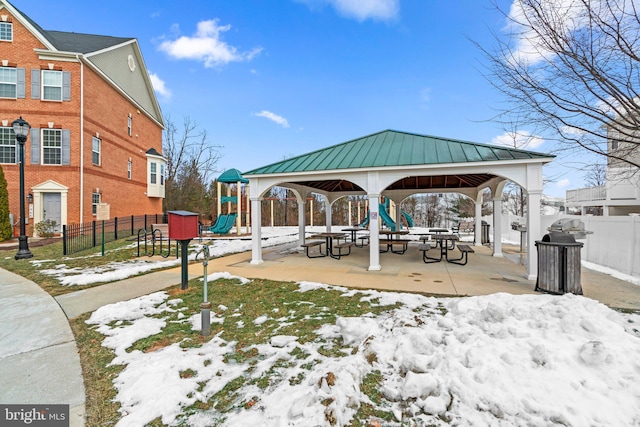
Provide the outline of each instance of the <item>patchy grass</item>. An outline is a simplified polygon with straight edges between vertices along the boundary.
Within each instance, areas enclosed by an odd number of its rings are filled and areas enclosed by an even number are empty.
[[[100,285],[107,282],[101,282],[85,285],[63,286],[55,276],[42,273],[42,270],[56,269],[61,266],[71,269],[78,269],[79,273],[88,269],[104,267],[111,263],[125,262],[137,259],[148,259],[143,255],[144,250],[141,246],[141,257],[137,258],[137,247],[136,243],[126,239],[116,241],[105,244],[105,253],[102,257],[100,247],[94,248],[65,257],[61,256],[63,252],[62,242],[59,240],[47,245],[30,247],[33,258],[21,260],[14,260],[16,250],[5,250],[0,252],[0,267],[26,278],[38,284],[47,292],[54,297],[60,295]],[[166,259],[175,259],[175,245],[173,245],[173,255]]]
[[[256,363],[264,357],[254,345],[269,344],[271,338],[277,335],[290,335],[298,337],[298,342],[321,342],[317,330],[325,324],[334,324],[338,317],[352,317],[379,313],[395,308],[362,301],[359,292],[349,297],[339,290],[319,289],[300,293],[298,284],[257,279],[241,286],[237,280],[220,279],[209,283],[209,300],[217,317],[225,319],[220,323],[211,322],[211,336],[205,337],[191,329],[191,324],[183,320],[200,312],[200,304],[203,300],[201,279],[190,280],[188,290],[182,290],[177,286],[168,289],[169,300],[181,299],[171,310],[160,315],[166,320],[166,327],[160,333],[137,341],[128,351],[138,350],[148,352],[176,343],[184,347],[199,347],[216,335],[230,343],[235,343],[233,351],[226,356],[225,363],[246,365],[246,373],[252,372]],[[87,408],[91,421],[87,425],[106,425],[119,420],[118,406],[111,402],[115,395],[112,383],[117,368],[108,365],[115,355],[99,345],[104,337],[84,322],[88,315],[72,320],[81,356],[87,391]],[[225,413],[259,404],[260,395],[247,399],[238,391],[251,383],[266,393],[281,382],[300,384],[314,368],[318,361],[297,346],[290,354],[290,359],[276,361],[270,369],[258,377],[239,376],[205,402],[199,401],[184,410],[183,415],[214,408],[220,415],[218,422],[222,423]],[[393,415],[364,405],[354,419],[354,425],[367,425],[365,421],[372,416],[390,420]],[[341,339],[323,343],[324,353],[333,357],[344,357],[352,352],[352,348],[343,346]],[[362,387],[374,403],[380,400],[378,389],[381,379],[379,373],[367,377]],[[195,371],[185,370],[179,374],[185,378],[195,375]],[[292,375],[290,370],[294,365],[298,367]],[[151,425],[161,424],[154,421]]]
[[[75,337],[77,347],[79,352],[84,383],[86,399],[85,405],[87,426],[113,425],[120,418],[118,410],[120,405],[114,401],[116,394],[112,381],[122,371],[123,366],[117,365],[109,366],[115,355],[110,349],[102,347],[103,335],[87,326],[85,322],[91,315],[87,313],[73,319],[69,322]]]

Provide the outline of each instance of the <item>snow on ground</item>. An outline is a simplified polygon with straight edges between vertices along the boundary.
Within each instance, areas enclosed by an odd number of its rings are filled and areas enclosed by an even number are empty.
[[[442,299],[407,294],[358,291],[365,298],[379,298],[382,304],[402,303],[401,307],[380,315],[337,319],[336,324],[327,324],[318,332],[327,339],[340,337],[356,350],[338,358],[324,357],[313,343],[299,344],[296,336],[277,336],[256,348],[264,356],[250,373],[246,365],[224,363],[224,356],[235,348],[218,335],[198,348],[180,348],[179,343],[148,353],[126,350],[136,341],[161,331],[167,325],[164,316],[175,311],[180,300],[168,300],[168,295],[162,292],[99,308],[88,321],[106,336],[103,344],[116,352],[113,363],[125,366],[114,382],[123,415],[117,426],[141,426],[160,416],[165,424],[210,425],[221,416],[213,409],[207,412],[183,413],[183,408],[208,399],[240,375],[258,377],[283,359],[293,362],[281,378],[294,378],[303,372],[305,380],[300,383],[285,381],[264,392],[255,386],[246,386],[237,391],[241,397],[260,396],[260,401],[250,408],[241,408],[227,416],[224,426],[252,425],[265,426],[329,426],[329,417],[339,426],[348,424],[360,404],[375,404],[359,388],[364,377],[376,370],[385,378],[380,391],[385,398],[379,409],[396,413],[396,424],[483,426],[640,426],[640,315],[618,313],[593,300],[569,294],[563,296],[498,294],[478,297]],[[114,264],[90,271],[70,270],[63,263],[47,272],[69,286],[117,280],[181,261],[143,261]],[[209,241],[211,257],[250,250],[251,239],[218,239]],[[262,232],[264,247],[297,241],[297,227],[264,228]],[[238,316],[221,306],[218,315],[212,314],[211,323],[223,322],[225,316]],[[302,301],[307,290],[329,286],[313,283],[299,283]],[[200,324],[199,316],[181,317],[196,330]],[[310,356],[302,361],[290,355],[295,348]],[[214,272],[207,279],[232,278],[227,272]],[[316,362],[311,372],[301,366],[311,360]],[[182,378],[180,373],[191,369],[196,374]],[[593,264],[586,267],[614,275]],[[253,323],[258,326],[265,320],[257,315]],[[310,232],[324,231],[324,227],[306,228]],[[330,287],[354,295],[347,288]],[[639,284],[616,273],[616,277]]]
[[[158,332],[167,325],[161,314],[174,312],[180,300],[168,300],[168,294],[162,292],[99,308],[88,321],[107,337],[103,344],[116,352],[114,363],[125,367],[114,381],[123,416],[117,426],[139,426],[161,416],[163,423],[203,426],[222,421],[214,406],[211,411],[183,413],[183,409],[198,401],[205,401],[239,376],[257,378],[283,359],[293,362],[280,375],[286,379],[305,374],[301,383],[285,380],[265,391],[246,385],[236,392],[248,401],[260,395],[257,404],[226,415],[223,425],[296,426],[330,426],[329,419],[339,426],[348,424],[360,404],[376,405],[360,390],[365,376],[379,370],[384,380],[380,391],[384,398],[377,408],[395,413],[397,426],[410,421],[417,425],[506,426],[558,425],[569,426],[640,426],[640,315],[618,313],[591,299],[570,294],[561,296],[500,294],[465,298],[429,298],[411,294],[352,291],[345,288],[306,282],[299,284],[302,302],[306,291],[319,288],[339,289],[347,295],[361,294],[364,299],[378,298],[383,305],[402,303],[401,307],[385,313],[354,318],[338,318],[335,324],[326,324],[318,333],[328,340],[339,337],[355,350],[339,358],[323,356],[314,343],[300,344],[295,336],[275,336],[266,344],[255,346],[263,357],[250,371],[247,365],[224,363],[224,355],[234,350],[234,345],[217,336],[198,348],[180,348],[179,343],[148,353],[127,350],[135,341]],[[215,240],[210,248],[213,256],[250,249],[250,240]],[[264,228],[265,246],[296,241],[298,232],[290,227],[276,230]],[[225,316],[239,316],[221,307],[218,315],[212,314],[211,323],[223,322]],[[208,280],[233,277],[224,271],[210,274]],[[197,331],[199,316],[183,317]],[[301,360],[290,354],[297,348],[310,356]],[[311,371],[302,366],[312,360],[316,363]],[[255,315],[254,324],[261,325],[265,318]],[[191,370],[194,374],[181,379],[180,372]],[[243,285],[248,279],[238,278]]]
[[[396,415],[395,426],[410,421],[416,425],[509,426],[640,426],[640,315],[618,313],[593,300],[569,294],[563,296],[499,294],[465,298],[429,298],[411,294],[355,291],[313,283],[300,283],[301,302],[306,291],[319,288],[339,289],[347,295],[361,294],[363,299],[379,298],[382,305],[399,302],[402,306],[380,315],[337,319],[336,324],[325,324],[318,333],[328,340],[338,337],[357,351],[345,352],[344,357],[326,357],[318,352],[318,343],[299,344],[294,336],[278,336],[256,347],[262,356],[254,367],[238,363],[224,363],[224,355],[234,350],[234,345],[216,336],[199,348],[181,348],[178,343],[153,352],[125,351],[136,340],[156,333],[165,325],[158,313],[174,310],[175,303],[163,292],[100,308],[87,321],[108,337],[103,344],[116,352],[114,363],[126,366],[114,381],[123,416],[117,426],[141,426],[160,416],[163,423],[208,426],[222,419],[216,410],[183,414],[182,410],[199,400],[205,401],[237,377],[257,378],[283,359],[293,363],[277,374],[285,379],[266,391],[249,384],[236,391],[246,402],[260,395],[259,401],[249,408],[243,407],[228,415],[222,426],[329,426],[332,418],[337,426],[347,425],[361,404],[370,404]],[[378,370],[384,379],[380,391],[385,400],[376,405],[360,389],[364,377]],[[295,348],[310,356],[303,360],[292,356]],[[299,383],[288,381],[303,372],[304,380]],[[180,372],[190,370],[195,374],[181,379]],[[303,367],[311,361],[316,362],[311,371]],[[214,316],[212,323],[224,320]]]
[[[144,256],[135,260],[124,262],[113,262],[96,268],[69,268],[64,264],[59,264],[53,268],[40,270],[40,272],[54,277],[64,286],[75,286],[116,281],[158,269],[181,265],[181,259],[171,258],[161,261],[148,259]],[[192,261],[196,259],[196,254],[201,248],[203,244],[208,244],[211,257],[220,257],[227,254],[247,251],[251,249],[251,238],[237,239],[212,239],[204,238],[200,244],[199,239],[194,239],[190,248],[191,252],[188,259]],[[289,227],[280,227],[268,228],[264,227],[262,235],[264,239],[263,248],[297,241],[297,228]],[[32,263],[36,268],[45,261],[35,260]]]

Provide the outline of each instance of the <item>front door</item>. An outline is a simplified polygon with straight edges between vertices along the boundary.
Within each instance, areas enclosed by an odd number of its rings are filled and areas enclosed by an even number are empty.
[[[61,193],[43,193],[43,220],[51,220],[56,222],[56,225],[54,231],[59,233],[61,229]]]

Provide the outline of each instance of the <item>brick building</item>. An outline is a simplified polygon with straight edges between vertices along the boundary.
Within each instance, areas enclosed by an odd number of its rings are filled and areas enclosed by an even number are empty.
[[[43,30],[40,26],[5,0],[0,0],[0,164],[7,180],[13,222],[17,224],[19,216],[19,149],[11,125],[20,116],[32,126],[25,147],[25,189],[28,224],[33,225],[45,219],[53,219],[58,225],[95,220],[98,202],[109,204],[110,217],[160,213],[164,196],[164,177],[166,161],[162,156],[162,142],[163,118],[139,46],[136,39]]]

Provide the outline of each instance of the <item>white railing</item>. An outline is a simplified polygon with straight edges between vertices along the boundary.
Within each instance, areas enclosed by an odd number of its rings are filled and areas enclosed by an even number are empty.
[[[586,202],[601,201],[606,200],[606,186],[597,186],[591,187],[578,189],[574,190],[567,190],[566,195],[566,202],[570,203],[575,202]]]

